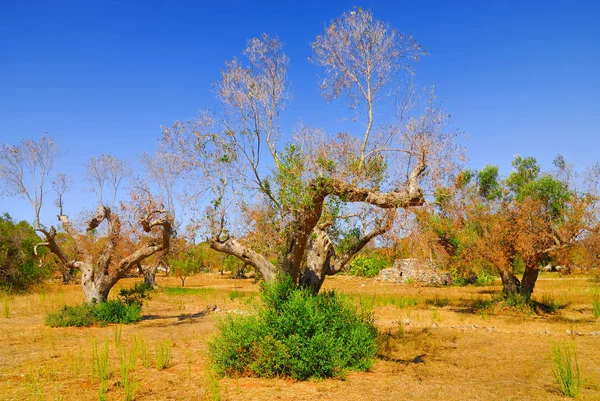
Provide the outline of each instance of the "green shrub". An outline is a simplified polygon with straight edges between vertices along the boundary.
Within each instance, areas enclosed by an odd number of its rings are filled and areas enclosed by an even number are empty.
[[[94,314],[94,305],[83,304],[76,306],[65,306],[59,311],[48,313],[45,320],[46,325],[53,327],[67,327],[71,326],[80,327],[89,326],[95,323],[96,321]]]
[[[104,324],[108,323],[127,324],[133,323],[140,320],[141,306],[135,304],[131,305],[127,305],[118,300],[112,300],[96,304],[94,308],[94,315],[97,321]]]
[[[219,373],[230,375],[247,375],[263,377],[274,377],[285,376],[302,380],[311,378],[342,377],[347,370],[367,370],[373,363],[377,350],[377,332],[373,325],[372,314],[359,311],[337,293],[331,292],[316,295],[310,290],[297,288],[288,277],[274,283],[262,285],[261,296],[264,306],[257,309],[257,314],[248,316],[229,316],[219,323],[220,334],[209,343],[209,351]]]
[[[389,260],[382,256],[375,254],[371,255],[362,255],[358,256],[350,263],[349,274],[356,276],[365,277],[373,277],[377,276],[382,269],[386,268],[389,264]]]
[[[109,323],[128,324],[140,321],[141,307],[137,305],[127,305],[118,300],[114,300],[95,304],[84,304],[76,306],[64,306],[60,311],[48,313],[45,320],[46,324],[51,327],[67,327],[72,326],[79,327],[90,326],[94,324],[105,325]]]
[[[120,301],[127,305],[137,305],[141,307],[144,301],[151,299],[151,294],[154,290],[152,287],[144,282],[137,282],[133,287],[121,289],[118,297]]]
[[[14,223],[11,217],[6,213],[0,216],[0,290],[11,292],[17,292],[24,291],[50,277],[52,271],[45,265],[40,265],[38,259],[34,254],[34,245],[43,241],[38,236],[32,226],[24,221]],[[40,247],[39,252],[40,257],[48,253],[47,249]]]
[[[565,344],[554,344],[552,348],[553,360],[553,373],[562,393],[567,396],[576,398],[580,391],[581,384],[581,380],[575,345],[573,344],[563,343]]]

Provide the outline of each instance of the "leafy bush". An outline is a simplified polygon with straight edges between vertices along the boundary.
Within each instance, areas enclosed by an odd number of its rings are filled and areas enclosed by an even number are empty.
[[[47,326],[54,327],[67,327],[71,326],[80,327],[89,326],[95,323],[96,321],[94,314],[94,305],[86,304],[75,306],[65,306],[60,310],[56,312],[51,312],[47,314],[45,321]]]
[[[359,311],[337,293],[331,292],[316,295],[310,290],[297,288],[289,278],[283,278],[274,283],[262,285],[261,296],[264,306],[259,308],[256,315],[244,316],[229,316],[219,323],[220,334],[209,343],[209,353],[220,374],[271,377],[287,376],[296,379],[305,380],[310,378],[343,377],[346,370],[367,370],[372,364],[377,351],[377,332],[373,324],[372,315],[363,311]]]
[[[480,266],[473,269],[461,269],[455,268],[450,271],[454,286],[465,286],[469,285],[484,286],[488,286],[492,284],[497,277],[489,266],[482,267]]]
[[[40,266],[34,254],[34,245],[42,242],[31,225],[24,221],[18,223],[14,223],[9,215],[5,213],[0,219],[0,289],[11,292],[14,291],[23,291],[40,282],[45,279],[50,277],[51,271],[45,266]],[[40,257],[48,252],[45,248],[39,248]]]
[[[118,300],[112,300],[96,304],[94,310],[94,315],[99,323],[107,323],[128,324],[136,322],[140,320],[141,306],[137,304],[127,305]]]
[[[136,322],[140,320],[141,306],[136,304],[130,305],[125,304],[118,300],[114,300],[95,304],[84,304],[76,306],[65,306],[60,310],[56,312],[50,312],[46,317],[46,325],[53,327],[67,327],[72,326],[79,327],[90,326],[94,324],[105,325],[109,323],[128,324]]]
[[[377,276],[382,269],[386,268],[389,264],[388,259],[382,256],[375,254],[371,255],[361,255],[357,257],[350,263],[349,274],[356,276],[365,277],[373,277]]]
[[[137,282],[133,287],[121,289],[119,293],[119,300],[127,305],[137,305],[141,307],[143,304],[144,300],[149,300],[151,297],[151,292],[155,290],[153,290],[152,286],[148,285],[144,282]]]

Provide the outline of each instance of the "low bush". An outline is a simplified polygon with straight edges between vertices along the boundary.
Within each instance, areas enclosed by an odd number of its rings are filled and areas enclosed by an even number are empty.
[[[98,322],[103,323],[129,324],[134,323],[140,320],[141,310],[141,305],[135,304],[128,305],[118,300],[112,300],[96,304],[94,310],[94,315]]]
[[[154,290],[151,286],[142,281],[143,282],[137,282],[133,287],[129,288],[124,288],[120,290],[118,299],[122,302],[127,305],[137,305],[141,307],[144,301],[151,299],[151,294]]]
[[[382,256],[375,254],[370,255],[361,255],[356,257],[350,264],[348,273],[351,275],[363,277],[374,277],[378,275],[381,270],[387,267],[390,263],[388,259]]]
[[[48,313],[45,321],[47,326],[54,327],[67,327],[71,326],[80,327],[90,326],[94,324],[105,325],[109,323],[128,324],[139,321],[141,317],[141,306],[135,304],[131,305],[127,305],[118,300],[114,300],[95,304],[84,304],[76,306],[65,306],[59,311]]]
[[[89,326],[95,323],[96,321],[93,311],[94,311],[94,305],[86,304],[75,306],[65,306],[59,311],[48,313],[45,320],[46,325],[53,327],[67,327],[71,326],[80,327]]]
[[[209,343],[210,355],[219,373],[233,376],[246,375],[264,377],[276,377],[285,376],[301,380],[312,378],[343,377],[347,370],[367,370],[372,364],[377,352],[377,334],[371,314],[355,308],[352,303],[333,291],[317,295],[309,290],[297,288],[289,278],[283,278],[274,283],[264,284],[260,294],[264,305],[258,308],[256,314],[245,316],[229,316],[219,323],[220,334]]]

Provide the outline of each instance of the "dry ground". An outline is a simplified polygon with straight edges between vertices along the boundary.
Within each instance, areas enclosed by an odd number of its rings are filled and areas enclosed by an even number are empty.
[[[108,401],[125,399],[120,383],[119,349],[131,349],[135,339],[143,338],[151,356],[150,367],[143,367],[139,359],[132,375],[138,387],[136,400],[191,400],[212,399],[233,400],[551,400],[562,399],[552,374],[551,349],[553,343],[571,341],[576,343],[584,384],[579,399],[600,401],[600,334],[600,321],[593,318],[591,309],[592,291],[596,285],[586,277],[566,278],[546,274],[540,279],[534,298],[558,304],[563,308],[552,314],[535,315],[504,310],[478,309],[499,287],[472,287],[426,288],[381,283],[374,280],[339,276],[327,279],[325,287],[339,290],[373,306],[377,325],[382,333],[383,354],[370,372],[349,374],[345,380],[298,382],[282,379],[231,378],[219,379],[211,374],[207,361],[207,340],[216,333],[215,322],[227,313],[245,313],[257,299],[258,285],[249,280],[235,280],[216,274],[204,274],[187,279],[186,286],[191,292],[174,294],[172,289],[156,294],[143,309],[144,320],[134,325],[81,328],[49,328],[44,325],[44,315],[66,304],[74,305],[83,301],[79,286],[50,285],[42,292],[5,298],[0,301],[0,400],[99,400],[99,385],[92,377],[92,349],[94,343],[109,345],[111,374],[107,396]],[[172,365],[161,371],[155,369],[155,345],[167,340],[172,342]],[[180,286],[178,279],[161,277],[157,280],[163,288]],[[127,279],[120,286],[131,286],[135,280]],[[207,311],[207,305],[218,306],[217,311]]]

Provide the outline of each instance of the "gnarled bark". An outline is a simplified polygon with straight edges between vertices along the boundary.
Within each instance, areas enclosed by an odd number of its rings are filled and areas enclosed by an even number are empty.
[[[287,248],[282,260],[282,271],[290,276],[299,285],[319,291],[326,275],[334,275],[341,271],[361,249],[373,239],[389,230],[396,216],[395,209],[419,206],[424,203],[423,193],[417,181],[426,168],[424,163],[420,163],[411,171],[406,188],[397,191],[383,192],[369,188],[364,188],[338,180],[321,179],[313,181],[307,188],[312,195],[311,203],[296,213],[287,233]],[[385,213],[385,222],[380,222],[375,229],[363,237],[342,255],[337,255],[330,240],[325,231],[326,225],[319,226],[325,201],[328,196],[337,197],[349,202],[363,202],[385,209],[390,209]],[[277,276],[276,267],[264,257],[231,237],[221,239],[219,232],[209,243],[211,248],[234,256],[258,270],[265,280],[269,281]]]
[[[140,223],[146,233],[150,233],[154,227],[161,227],[161,236],[159,240],[153,240],[147,245],[141,247],[127,256],[115,261],[115,249],[122,238],[120,218],[107,207],[99,207],[96,215],[88,222],[87,231],[88,235],[104,221],[108,221],[108,238],[95,263],[93,255],[86,244],[87,239],[77,231],[65,215],[58,216],[62,226],[73,240],[76,247],[76,257],[70,260],[55,240],[56,231],[53,226],[50,231],[40,230],[46,238],[46,242],[40,245],[47,246],[59,259],[66,268],[77,268],[82,272],[81,283],[84,294],[89,303],[106,301],[111,288],[132,269],[137,266],[146,258],[156,253],[168,249],[173,232],[172,222],[169,216],[164,216],[164,210],[153,210],[141,219]]]

